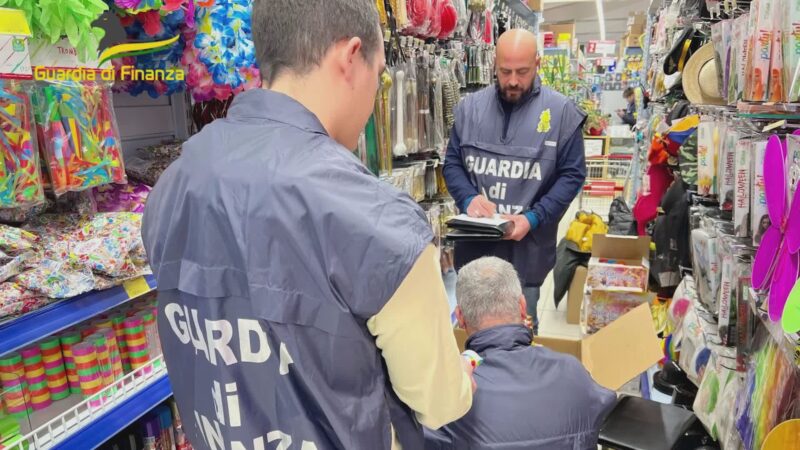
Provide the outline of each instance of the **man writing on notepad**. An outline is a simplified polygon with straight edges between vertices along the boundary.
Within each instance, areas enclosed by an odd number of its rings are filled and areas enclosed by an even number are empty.
[[[529,315],[536,324],[536,310],[540,287],[555,263],[557,230],[559,221],[582,187],[586,174],[582,128],[586,115],[571,101],[564,96],[542,85],[538,75],[539,57],[535,35],[525,30],[512,30],[502,34],[497,43],[496,74],[498,83],[465,98],[456,109],[456,120],[447,149],[444,171],[448,189],[462,212],[474,217],[489,217],[500,214],[513,222],[513,229],[502,242],[466,241],[456,243],[455,260],[457,269],[482,256],[496,256],[512,263],[521,277]]]

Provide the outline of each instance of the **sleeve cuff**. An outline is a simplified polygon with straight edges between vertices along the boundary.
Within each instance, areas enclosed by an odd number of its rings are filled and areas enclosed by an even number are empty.
[[[470,195],[472,196],[468,196],[460,206],[461,206],[461,212],[465,214],[467,214],[467,209],[469,205],[472,201],[478,195]]]
[[[537,229],[540,223],[540,221],[538,217],[534,211],[528,211],[524,214],[528,220],[530,224],[531,231]]]

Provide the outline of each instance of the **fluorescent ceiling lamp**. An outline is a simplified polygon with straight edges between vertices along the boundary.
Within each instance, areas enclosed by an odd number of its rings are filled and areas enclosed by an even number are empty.
[[[604,13],[603,4],[602,0],[595,0],[598,20],[600,32],[600,40],[606,40],[606,33]]]

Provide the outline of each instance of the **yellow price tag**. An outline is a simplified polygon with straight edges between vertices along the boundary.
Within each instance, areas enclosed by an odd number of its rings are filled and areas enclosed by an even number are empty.
[[[0,8],[0,34],[23,36],[31,36],[31,31],[24,12],[16,9]]]
[[[152,290],[144,277],[138,277],[138,278],[124,282],[123,287],[130,299],[133,299],[141,296],[151,291]]]

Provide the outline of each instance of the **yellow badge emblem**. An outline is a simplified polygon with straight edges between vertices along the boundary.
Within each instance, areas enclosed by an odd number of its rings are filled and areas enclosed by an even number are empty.
[[[549,108],[543,111],[540,115],[537,130],[537,132],[541,133],[545,133],[549,131],[551,127],[551,112]]]

